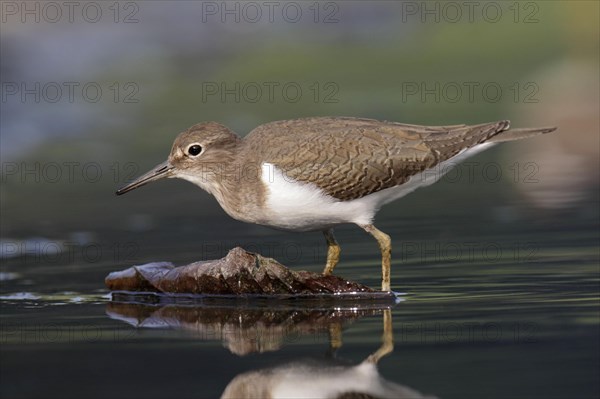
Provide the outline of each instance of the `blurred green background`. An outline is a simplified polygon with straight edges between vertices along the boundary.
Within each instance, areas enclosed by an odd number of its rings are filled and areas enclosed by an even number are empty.
[[[57,23],[54,11],[38,3],[40,22],[19,3],[3,4],[2,38],[1,183],[2,238],[22,238],[33,235],[56,239],[77,232],[112,235],[140,230],[183,232],[180,227],[215,229],[228,219],[213,198],[184,182],[159,182],[120,199],[114,196],[115,189],[166,158],[175,135],[196,122],[215,120],[243,135],[264,122],[308,116],[337,115],[376,118],[418,124],[478,123],[510,118],[515,126],[557,125],[560,130],[552,136],[502,146],[481,156],[482,161],[499,161],[504,175],[500,186],[482,181],[438,184],[407,197],[402,204],[386,207],[382,217],[457,212],[489,213],[492,205],[505,206],[509,200],[550,215],[581,215],[597,219],[598,157],[598,47],[598,3],[586,1],[521,2],[477,2],[468,7],[459,2],[306,2],[278,3],[271,14],[262,2],[117,2],[118,7],[98,3],[103,16],[95,24],[88,21],[96,8],[83,12],[86,2],[74,9],[72,23],[65,8]],[[536,184],[525,184],[508,169],[518,160],[521,174],[527,161],[536,164]],[[90,82],[103,91],[96,103],[82,88]],[[65,82],[76,82],[73,100],[68,98]],[[63,87],[62,95],[54,102],[53,84]],[[241,231],[255,228],[234,224]],[[270,99],[268,85],[274,88]]]

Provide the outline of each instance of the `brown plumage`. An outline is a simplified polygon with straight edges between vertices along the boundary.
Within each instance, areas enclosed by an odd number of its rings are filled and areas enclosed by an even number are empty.
[[[348,117],[316,117],[267,123],[256,128],[243,139],[221,124],[210,122],[194,125],[176,138],[167,161],[116,192],[122,194],[161,177],[176,177],[188,180],[214,195],[225,211],[235,219],[293,231],[323,230],[329,247],[325,274],[330,274],[338,261],[340,249],[333,235],[332,227],[344,223],[356,223],[377,240],[382,254],[382,291],[390,290],[390,265],[391,243],[389,236],[375,228],[372,221],[379,208],[422,185],[431,184],[435,179],[410,179],[418,174],[454,157],[471,155],[479,144],[509,141],[550,132],[556,128],[509,129],[509,121],[502,121],[475,125],[423,126]]]
[[[331,196],[343,201],[357,199],[384,189],[403,184],[413,175],[451,158],[463,150],[488,141],[509,128],[509,121],[502,121],[470,126],[465,125],[443,126],[423,126],[356,118],[338,117],[318,117],[268,123],[255,128],[243,141],[241,152],[244,159],[259,159],[266,160],[284,170],[289,177],[295,180],[315,184]],[[554,129],[528,129],[528,134],[543,133]],[[521,138],[517,135],[511,139]]]

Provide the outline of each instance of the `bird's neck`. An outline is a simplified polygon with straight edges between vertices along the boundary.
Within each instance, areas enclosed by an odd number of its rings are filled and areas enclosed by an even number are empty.
[[[248,199],[248,190],[244,190],[243,187],[249,188],[250,180],[255,179],[260,179],[260,165],[253,165],[243,159],[240,158],[240,154],[241,140],[225,148],[219,149],[218,154],[213,153],[211,157],[214,161],[208,161],[200,163],[192,170],[187,173],[178,174],[177,177],[187,180],[195,184],[214,196],[225,211],[232,217],[239,220],[244,220],[246,203]]]

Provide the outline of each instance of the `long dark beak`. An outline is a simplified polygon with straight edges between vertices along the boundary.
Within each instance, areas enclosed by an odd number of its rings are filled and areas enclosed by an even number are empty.
[[[170,161],[166,161],[158,165],[150,171],[143,175],[139,177],[131,183],[123,187],[116,191],[116,195],[121,195],[148,183],[162,178],[169,177],[172,175],[173,166],[168,162]]]

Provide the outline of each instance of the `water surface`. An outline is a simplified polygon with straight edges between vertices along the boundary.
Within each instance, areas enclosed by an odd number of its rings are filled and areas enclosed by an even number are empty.
[[[2,266],[1,361],[1,397],[38,397],[79,398],[84,397],[215,398],[246,377],[257,382],[265,370],[315,380],[314,386],[323,391],[352,386],[336,373],[353,373],[386,342],[386,313],[391,326],[394,351],[380,357],[377,373],[360,384],[375,386],[383,381],[398,389],[446,398],[593,398],[599,396],[598,246],[594,223],[586,219],[552,221],[494,225],[483,233],[473,220],[458,224],[450,218],[383,219],[379,227],[394,237],[393,286],[403,299],[396,305],[368,307],[357,303],[331,308],[310,309],[297,304],[276,307],[257,304],[210,306],[112,303],[101,281],[108,272],[153,260],[169,260],[181,264],[200,258],[194,243],[225,241],[223,248],[211,248],[220,257],[228,245],[241,244],[247,246],[278,242],[279,246],[272,245],[273,255],[296,269],[320,270],[324,248],[319,234],[289,235],[250,226],[239,231],[239,242],[226,238],[234,225],[226,224],[208,234],[199,230],[177,241],[167,241],[159,231],[144,233],[148,240],[162,243],[151,248],[141,245],[119,257],[105,256],[93,262],[77,253],[67,259],[42,257],[32,254],[5,259]],[[358,229],[342,228],[338,235],[343,251],[338,274],[374,286],[379,286],[379,269],[376,245]]]

